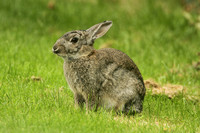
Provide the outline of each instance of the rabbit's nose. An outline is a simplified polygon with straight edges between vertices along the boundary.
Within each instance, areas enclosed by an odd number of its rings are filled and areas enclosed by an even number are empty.
[[[55,46],[54,46],[52,50],[54,54],[55,53],[56,54],[60,52],[60,51],[59,47]]]

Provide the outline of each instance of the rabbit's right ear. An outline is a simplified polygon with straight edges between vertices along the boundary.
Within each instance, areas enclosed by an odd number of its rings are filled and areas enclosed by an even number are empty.
[[[95,39],[102,37],[110,28],[112,25],[112,21],[104,21],[104,22],[97,24],[93,26],[86,30],[87,34],[87,41],[88,45],[93,45]]]

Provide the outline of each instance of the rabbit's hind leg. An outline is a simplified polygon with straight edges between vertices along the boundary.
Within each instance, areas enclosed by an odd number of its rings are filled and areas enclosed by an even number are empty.
[[[129,115],[133,115],[137,113],[141,113],[142,111],[142,103],[140,99],[135,100],[137,99],[131,99],[127,102],[126,103],[124,106],[124,108],[122,112]]]

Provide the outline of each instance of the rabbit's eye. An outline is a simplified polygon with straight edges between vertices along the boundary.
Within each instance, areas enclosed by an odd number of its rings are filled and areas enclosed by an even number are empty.
[[[76,43],[78,40],[78,38],[76,37],[72,38],[71,41],[72,43]]]

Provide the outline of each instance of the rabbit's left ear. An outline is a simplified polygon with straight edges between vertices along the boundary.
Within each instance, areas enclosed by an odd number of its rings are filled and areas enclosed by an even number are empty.
[[[97,24],[93,26],[86,30],[87,34],[88,34],[88,38],[90,41],[94,41],[96,39],[101,37],[109,30],[112,25],[112,21],[104,21],[104,22]]]

